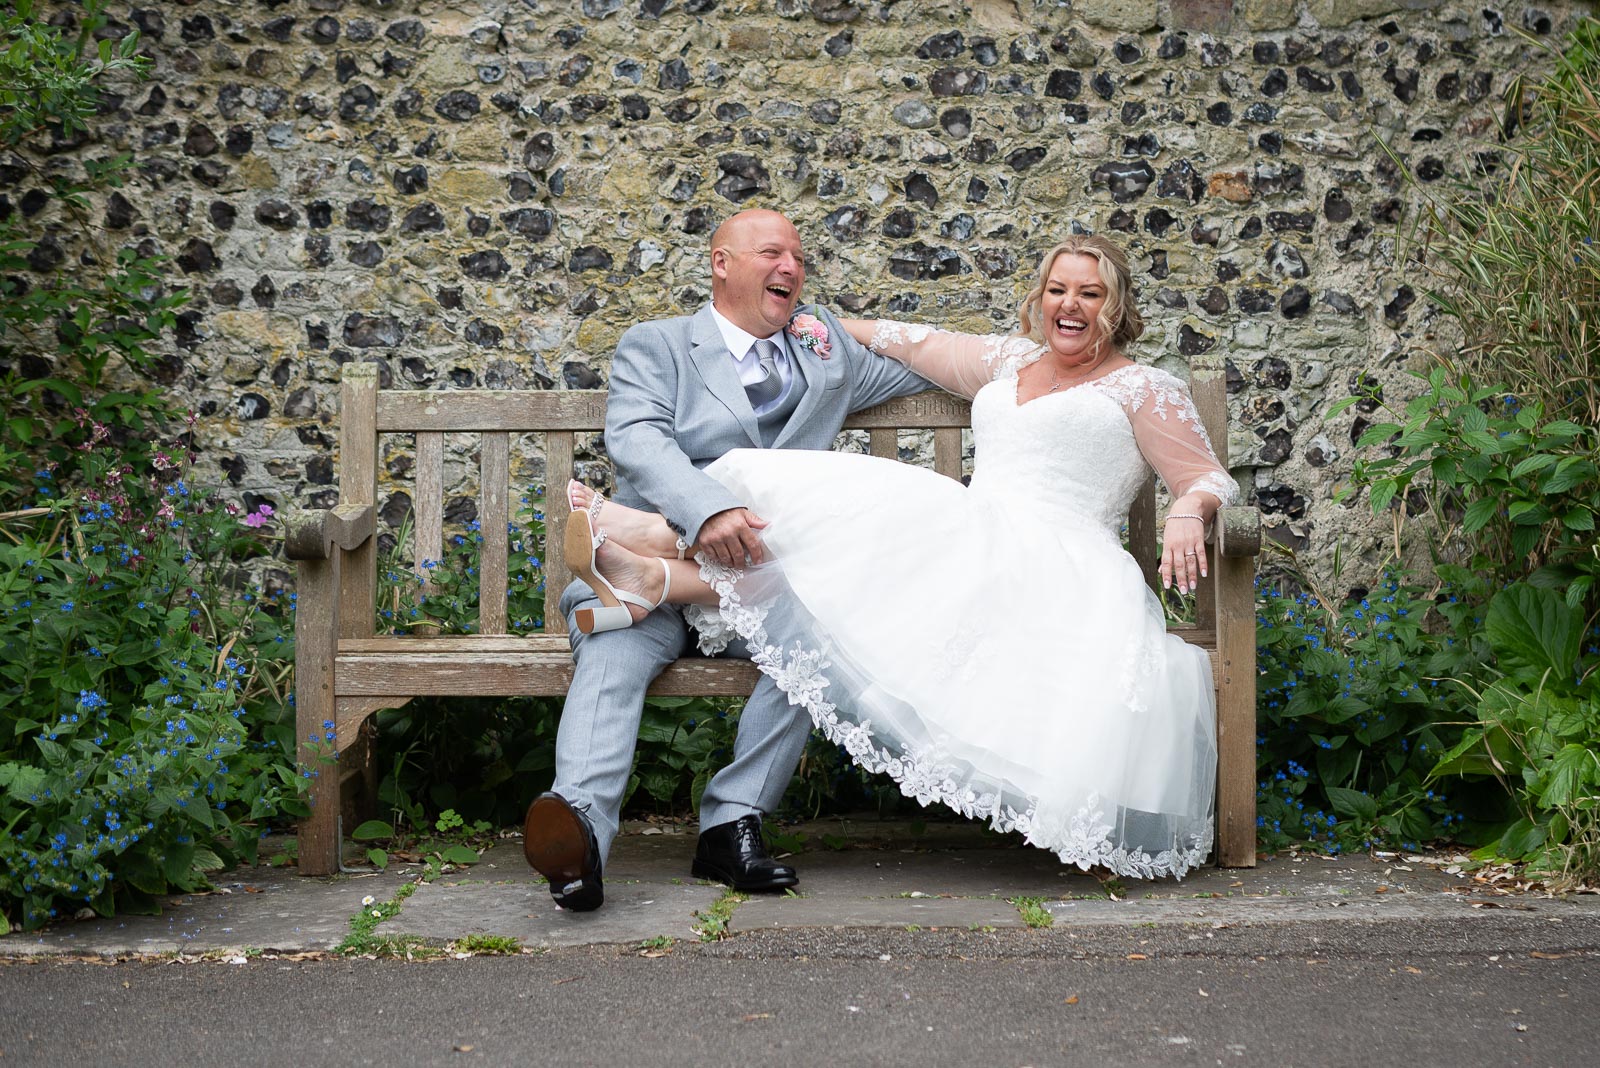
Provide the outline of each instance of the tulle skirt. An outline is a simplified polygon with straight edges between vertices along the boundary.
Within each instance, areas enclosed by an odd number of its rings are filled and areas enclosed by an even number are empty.
[[[1098,865],[1132,877],[1180,876],[1207,858],[1213,838],[1212,802],[1216,760],[1214,695],[1209,658],[1166,631],[1159,605],[1134,561],[1105,526],[1014,494],[1001,496],[895,461],[842,453],[752,449],[732,451],[706,469],[770,524],[764,534],[769,561],[743,570],[702,564],[702,574],[720,596],[719,609],[687,609],[704,651],[715,652],[735,633],[751,646],[754,662],[865,770],[888,775],[924,806],[937,802],[1047,849],[1083,869]]]

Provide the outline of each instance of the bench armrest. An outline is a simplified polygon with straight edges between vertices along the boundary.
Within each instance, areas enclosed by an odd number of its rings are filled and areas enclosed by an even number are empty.
[[[348,551],[358,548],[373,535],[375,527],[375,509],[374,505],[340,504],[333,509],[302,512],[291,515],[286,523],[285,552],[290,560],[317,560],[330,558],[335,548]]]
[[[1214,542],[1221,557],[1247,557],[1259,555],[1261,546],[1261,528],[1259,507],[1253,506],[1235,506],[1220,507],[1214,519],[1210,540]]]

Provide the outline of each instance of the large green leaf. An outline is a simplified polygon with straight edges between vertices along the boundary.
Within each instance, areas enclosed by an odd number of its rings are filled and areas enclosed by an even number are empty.
[[[1525,818],[1515,822],[1505,830],[1496,846],[1500,856],[1510,859],[1517,859],[1527,856],[1544,843],[1546,836],[1545,828]]]
[[[444,861],[458,865],[468,865],[476,863],[479,859],[479,853],[467,845],[454,844],[442,849],[441,856]]]
[[[1568,605],[1562,597],[1552,590],[1536,588],[1524,583],[1516,583],[1494,595],[1485,619],[1485,635],[1507,671],[1519,668],[1531,669],[1535,675],[1553,672],[1552,682],[1558,685],[1567,683],[1577,656],[1582,632],[1582,614]]]
[[[1369,822],[1376,819],[1378,811],[1377,802],[1371,797],[1360,791],[1339,787],[1328,786],[1325,790],[1336,814],[1347,819],[1353,819]]]
[[[1430,778],[1455,777],[1465,778],[1492,775],[1498,769],[1490,754],[1485,730],[1475,729],[1467,731],[1459,742],[1441,755],[1430,773]]]
[[[1557,753],[1550,770],[1550,777],[1540,797],[1541,804],[1547,808],[1571,803],[1581,797],[1592,795],[1592,785],[1600,779],[1600,756],[1582,745],[1568,744]]]
[[[1499,501],[1493,498],[1480,498],[1469,505],[1464,515],[1462,528],[1464,533],[1472,533],[1484,527],[1495,515],[1499,509]]]
[[[30,803],[46,777],[44,770],[32,765],[10,763],[0,766],[0,779],[4,779],[8,795],[17,802]]]
[[[1568,457],[1559,463],[1555,472],[1549,476],[1541,487],[1542,492],[1549,494],[1562,493],[1584,482],[1596,477],[1597,471],[1594,463],[1582,457]]]

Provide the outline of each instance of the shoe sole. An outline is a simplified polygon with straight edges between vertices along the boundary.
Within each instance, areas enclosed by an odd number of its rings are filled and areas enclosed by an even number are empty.
[[[564,529],[563,557],[570,573],[587,584],[604,607],[621,607],[621,604],[599,580],[595,570],[593,531],[588,512],[574,512],[569,517]],[[594,610],[580,607],[575,614],[577,625],[581,633],[590,634],[594,629]]]
[[[576,811],[566,802],[554,797],[540,797],[533,802],[526,816],[524,830],[524,850],[526,861],[554,887],[560,887],[583,877],[589,845],[586,829]]]
[[[780,877],[771,880],[756,882],[740,882],[720,869],[698,859],[692,863],[691,874],[696,878],[705,879],[721,883],[739,892],[760,892],[785,889],[797,885],[799,876]]]

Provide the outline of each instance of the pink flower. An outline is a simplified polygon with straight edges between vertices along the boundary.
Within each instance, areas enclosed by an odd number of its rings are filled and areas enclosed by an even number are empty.
[[[245,525],[255,528],[263,527],[274,512],[273,507],[267,504],[260,504],[256,510],[245,516],[243,521]]]
[[[788,332],[800,345],[813,351],[821,358],[825,360],[830,356],[829,332],[825,324],[818,317],[801,312],[793,317],[788,326]]]

